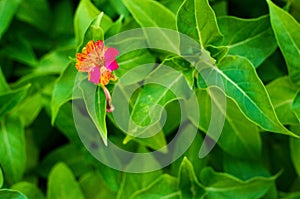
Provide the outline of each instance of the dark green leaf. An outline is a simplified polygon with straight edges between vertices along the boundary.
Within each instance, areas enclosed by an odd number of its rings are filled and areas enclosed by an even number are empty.
[[[241,19],[239,18],[226,16],[218,19],[218,23],[221,31],[224,37],[222,44],[229,47],[229,54],[234,55],[239,55],[248,58],[252,62],[255,67],[257,67],[269,56],[274,52],[277,46],[276,40],[270,27],[269,16],[264,16],[254,19]]]
[[[15,117],[10,116],[1,120],[0,135],[0,159],[1,165],[3,169],[5,180],[10,184],[18,182],[22,177],[25,169],[26,153],[25,143],[24,130],[22,125],[20,119]]]
[[[3,198],[4,199],[30,199],[28,198],[23,194],[19,192],[18,191],[5,189],[1,189],[0,191],[0,195],[1,199]]]
[[[1,167],[0,168],[0,189],[3,185],[4,179],[3,180],[3,175]]]
[[[81,191],[80,187],[71,171],[66,165],[62,163],[57,163],[52,169],[49,175],[48,181],[47,198],[48,199],[63,199],[61,198],[68,199],[84,199],[84,197]]]
[[[271,22],[277,41],[281,51],[282,52],[288,67],[289,75],[292,81],[300,85],[300,67],[299,63],[300,55],[300,25],[290,14],[274,4],[271,0],[266,0],[269,6]]]
[[[300,121],[300,92],[299,90],[295,97],[292,103],[292,109],[296,116],[297,116],[299,123]]]
[[[8,83],[7,83],[4,75],[2,71],[2,69],[0,66],[0,94],[1,94],[10,90]]]
[[[299,155],[300,151],[300,139],[296,138],[290,138],[290,152],[292,161],[295,169],[298,175],[299,178],[300,176],[300,159]],[[300,125],[295,125],[293,129],[299,136],[300,134]]]
[[[18,8],[21,1],[22,0],[1,0],[0,5],[0,19],[1,17],[0,26],[0,38],[1,40],[2,36],[6,30],[9,26],[11,22],[12,18],[13,20],[14,15]]]

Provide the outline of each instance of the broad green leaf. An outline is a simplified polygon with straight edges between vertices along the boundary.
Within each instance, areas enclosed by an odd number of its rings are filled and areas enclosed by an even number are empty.
[[[3,185],[4,179],[3,180],[3,175],[1,167],[0,168],[0,189]]]
[[[52,169],[49,175],[48,180],[47,199],[63,199],[61,198],[68,199],[84,199],[84,197],[81,191],[80,187],[75,178],[71,170],[63,163],[57,163]]]
[[[299,63],[300,55],[300,24],[287,12],[273,3],[271,0],[267,0],[270,12],[271,24],[278,44],[287,64],[288,68],[289,75],[291,79],[294,83],[300,84],[300,67]]]
[[[151,0],[123,0],[124,4],[133,16],[136,21],[138,22],[140,26],[145,27],[156,27],[174,29],[176,24],[175,21],[175,15],[169,10],[161,4],[155,1]]]
[[[255,177],[250,179],[246,181],[243,181],[230,175],[226,173],[219,173],[214,171],[210,168],[206,168],[202,170],[200,178],[202,183],[205,185],[205,190],[208,192],[205,198],[210,199],[216,199],[214,198],[222,199],[233,198],[246,199],[261,198],[270,188],[275,182],[276,176],[268,178],[264,177]]]
[[[0,119],[1,121],[3,117],[16,106],[24,99],[30,87],[30,85],[28,85],[21,88],[3,93],[0,94]]]
[[[180,193],[177,187],[178,182],[177,178],[174,177],[167,174],[163,174],[147,187],[136,192],[129,198],[132,199],[159,199],[163,198],[170,199],[177,199],[181,198]]]
[[[105,38],[108,38],[119,33],[122,27],[124,19],[123,15],[121,15],[118,19],[118,20],[113,23],[109,28],[105,34]]]
[[[298,91],[292,103],[292,109],[298,119],[299,123],[300,121],[300,91]]]
[[[199,198],[205,193],[204,187],[199,183],[197,178],[194,172],[194,169],[192,163],[185,157],[184,157],[179,169],[178,178],[178,182],[179,180],[178,186],[181,191],[182,198],[190,199]]]
[[[161,176],[162,172],[163,171],[159,170],[156,171],[144,173],[124,173],[123,176],[120,189],[118,192],[117,198],[120,199],[127,198],[131,198],[131,196],[135,194],[134,193],[144,189],[150,185],[155,180]],[[151,164],[152,160],[151,162],[140,162],[140,164]],[[141,152],[149,152],[146,150],[142,150],[144,151],[138,151]],[[155,161],[154,157],[152,161]],[[130,161],[135,161],[135,159],[134,159]]]
[[[217,126],[220,120],[216,118],[212,118],[213,116],[213,112],[217,111],[218,115],[222,115],[225,119],[224,124],[222,127],[222,131],[220,137],[216,141],[219,146],[227,153],[234,157],[241,158],[247,157],[249,159],[255,160],[259,159],[261,151],[261,145],[262,145],[257,126],[248,120],[241,111],[233,100],[229,98],[226,99],[226,102],[223,101],[224,99],[220,90],[211,86],[210,89],[201,89],[196,92],[198,98],[200,117],[199,126],[202,131],[207,132],[211,125]],[[226,103],[226,108],[223,104]]]
[[[25,196],[25,195],[18,191],[7,189],[0,189],[0,198],[3,199],[1,198],[6,199],[30,199]]]
[[[224,36],[223,40],[222,45],[229,47],[229,54],[234,55],[239,55],[247,58],[253,63],[254,67],[258,67],[264,60],[274,52],[277,46],[276,40],[272,31],[270,27],[269,16],[263,16],[258,18],[252,19],[243,19],[229,16],[218,18],[218,23],[221,31]]]
[[[290,153],[293,164],[296,171],[298,175],[299,178],[300,176],[300,159],[299,155],[300,151],[300,139],[296,138],[290,138]],[[299,136],[300,132],[300,125],[295,125],[297,126],[294,126],[292,130],[294,130]]]
[[[14,15],[18,8],[20,3],[21,3],[21,0],[1,0],[0,3],[0,19],[1,17],[0,24],[0,38],[1,40],[2,36],[5,32],[9,26],[14,16]]]
[[[19,20],[26,22],[44,32],[46,32],[50,30],[50,25],[49,21],[51,21],[51,11],[50,6],[47,0],[24,0],[26,1],[21,1],[21,3],[16,15]]]
[[[81,0],[77,8],[74,18],[74,25],[76,42],[76,46],[78,46],[82,44],[84,37],[84,35],[85,33],[92,21],[96,16],[100,14],[100,11],[94,6],[90,0]]]
[[[289,192],[291,193],[281,194],[281,198],[284,199],[298,199],[300,196],[300,192]]]
[[[281,133],[297,137],[296,135],[286,129],[279,121],[276,115],[273,107],[270,100],[265,88],[261,81],[257,75],[253,66],[247,59],[237,56],[227,56],[222,59],[218,64],[218,68],[213,66],[211,63],[200,62],[197,67],[199,68],[200,74],[204,77],[207,84],[210,85],[215,85],[219,87],[224,89],[226,95],[227,95],[235,101],[246,117],[264,129],[272,132]]]
[[[22,177],[25,169],[26,153],[25,143],[24,130],[20,120],[18,118],[9,116],[1,120],[0,133],[0,160],[6,181],[10,184],[20,181]]]
[[[85,104],[87,112],[88,112],[101,137],[105,145],[107,145],[107,137],[106,116],[106,103],[107,105],[106,98],[104,92],[100,86],[97,86],[86,80],[87,81],[82,81],[79,87],[80,87]]]
[[[220,42],[222,36],[219,30],[217,23],[215,14],[213,10],[210,6],[208,0],[185,0],[179,9],[177,16],[177,30],[182,33],[187,35],[199,42],[202,47],[206,47],[208,44],[212,44]]]
[[[61,0],[63,1],[56,2],[54,9],[53,18],[53,32],[52,34],[56,36],[54,37],[63,37],[67,35],[69,36],[69,35],[73,36],[74,32],[73,27],[73,8],[74,6],[72,1],[66,0]]]
[[[275,111],[278,117],[281,122],[282,123],[286,125],[291,124],[299,124],[299,122],[296,117],[292,110],[292,104],[295,97],[297,93],[298,87],[290,81],[289,77],[285,76],[275,80],[266,86],[266,88],[270,96],[273,106],[274,104]]]
[[[45,199],[45,197],[40,189],[35,185],[25,181],[23,182],[18,182],[18,183],[13,185],[11,188],[12,189],[22,192],[23,194],[27,196],[28,199]]]
[[[95,171],[84,174],[80,177],[79,181],[82,191],[83,192],[86,199],[90,198],[95,199],[112,198],[116,198],[116,193],[115,193],[111,190],[108,187],[103,181],[102,177],[100,176],[98,172],[93,172]]]
[[[54,87],[52,96],[51,101],[51,121],[53,125],[54,123],[57,115],[61,106],[68,101],[72,99],[73,90],[75,78],[77,74],[77,72],[73,62],[72,62],[68,64],[68,65],[57,80]]]
[[[9,86],[2,71],[2,69],[0,66],[0,94],[1,94],[10,90]]]
[[[82,162],[82,160],[87,158],[87,152],[82,148],[73,144],[69,144],[61,147],[57,148],[49,153],[48,154],[42,161],[39,166],[38,170],[41,175],[45,177],[48,175],[52,167],[57,163],[62,161],[73,171],[75,176],[79,176],[83,174],[89,170],[92,169],[91,164],[88,162]]]

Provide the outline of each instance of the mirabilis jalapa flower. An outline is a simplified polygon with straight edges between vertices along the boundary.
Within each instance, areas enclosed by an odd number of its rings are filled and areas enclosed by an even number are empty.
[[[88,72],[88,80],[93,83],[102,87],[106,97],[107,103],[106,111],[111,113],[114,109],[111,103],[111,96],[108,90],[105,86],[110,82],[110,80],[114,81],[118,78],[111,72],[119,68],[118,64],[115,59],[118,54],[118,50],[114,48],[109,47],[105,47],[102,40],[98,40],[97,42],[89,41],[86,46],[82,49],[82,53],[76,53],[76,67],[79,72]]]

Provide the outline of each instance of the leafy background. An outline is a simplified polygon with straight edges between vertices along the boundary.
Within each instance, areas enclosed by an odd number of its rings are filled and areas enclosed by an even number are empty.
[[[300,115],[300,0],[277,1],[249,0],[240,1],[236,0],[158,0],[84,0],[78,1],[64,0],[60,1],[34,0],[0,0],[0,149],[0,199],[27,199],[133,198],[300,198],[300,127],[299,123]],[[210,93],[193,66],[178,58],[164,52],[145,49],[129,53],[118,58],[121,67],[116,73],[120,77],[129,70],[141,64],[154,62],[167,64],[180,72],[199,98],[201,121],[192,121],[199,129],[196,139],[182,157],[166,168],[149,173],[135,174],[117,171],[106,166],[97,161],[86,151],[79,138],[73,121],[71,104],[74,79],[77,73],[74,64],[75,54],[91,39],[105,39],[122,31],[140,27],[152,27],[154,26],[177,30],[195,39],[201,45],[203,60],[209,60],[206,64],[212,68],[210,83],[215,89],[220,86],[216,79],[220,78],[225,82],[224,91],[227,97],[227,110],[220,110],[225,116],[225,125],[217,145],[209,155],[202,159],[198,158],[199,149],[209,125],[211,100],[218,104],[218,98]],[[145,121],[143,109],[145,98],[150,94],[166,93],[165,99],[161,101],[170,117],[160,134],[148,139],[136,139],[129,137],[114,124],[114,120],[109,114],[104,124],[103,100],[95,108],[103,110],[92,115],[94,105],[85,104],[104,141],[108,138],[121,147],[136,152],[144,152],[158,149],[164,146],[174,135],[179,124],[178,101],[161,88],[149,85],[140,89],[132,100],[132,115],[136,122],[141,123]],[[148,106],[158,102],[149,101]],[[85,96],[85,88],[81,94]]]

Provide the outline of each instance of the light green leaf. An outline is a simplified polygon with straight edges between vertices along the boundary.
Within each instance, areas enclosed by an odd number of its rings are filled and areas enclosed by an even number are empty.
[[[22,177],[25,169],[26,153],[25,142],[24,131],[23,127],[19,118],[9,116],[1,120],[0,133],[0,160],[6,181],[11,184],[18,182]]]
[[[0,94],[0,119],[1,121],[3,117],[16,106],[24,99],[30,87],[30,85],[28,85],[21,88],[14,90],[13,90]]]
[[[181,198],[177,187],[178,181],[176,178],[167,174],[163,174],[147,187],[143,189],[140,190],[133,195],[132,195],[130,199],[157,199],[165,198],[168,199],[177,199]]]
[[[294,83],[300,84],[300,67],[299,63],[300,55],[300,25],[290,14],[274,4],[271,0],[267,0],[270,12],[271,24],[278,44],[287,64],[288,68],[289,75],[291,79]]]
[[[220,137],[216,141],[219,146],[227,153],[234,157],[241,158],[248,157],[248,159],[256,160],[259,159],[261,152],[261,145],[262,145],[259,133],[257,126],[248,120],[240,110],[236,104],[232,99],[228,98],[226,100],[226,107],[221,105],[225,103],[223,100],[225,98],[219,95],[223,95],[220,90],[214,87],[210,87],[209,89],[201,89],[196,92],[198,98],[200,117],[199,126],[202,131],[207,132],[210,127],[211,123],[215,126],[218,125],[217,121],[220,121],[216,118],[212,118],[212,112],[217,111],[218,115],[222,115],[225,119],[224,126],[222,126],[222,131]],[[216,110],[211,109],[216,106]]]
[[[204,187],[199,183],[197,178],[194,172],[194,169],[192,163],[185,157],[184,157],[179,169],[178,178],[179,181],[178,186],[181,191],[182,197],[183,198],[189,199],[200,198],[205,192]]]
[[[257,75],[255,70],[253,66],[247,59],[237,56],[227,56],[221,60],[218,64],[218,68],[204,62],[200,62],[197,67],[199,67],[200,73],[205,79],[206,83],[209,85],[215,85],[219,87],[224,89],[226,95],[227,95],[235,101],[246,117],[264,129],[272,132],[281,133],[297,137],[296,135],[286,129],[279,121],[276,115],[273,107],[270,101],[269,97],[263,84]]]
[[[3,175],[1,167],[0,168],[0,189],[3,185],[4,179],[3,180]]]
[[[145,27],[157,27],[173,29],[175,30],[175,15],[169,10],[161,4],[155,1],[151,0],[123,0],[124,4],[133,16],[136,21],[138,22],[140,26]]]
[[[51,100],[51,121],[53,125],[54,123],[57,115],[61,106],[68,101],[72,99],[74,83],[75,83],[75,78],[77,74],[77,72],[75,66],[73,62],[72,62],[68,64],[68,65],[57,80],[54,87]]]
[[[298,119],[299,123],[300,121],[300,90],[299,90],[296,95],[292,103],[292,109]]]
[[[289,77],[285,76],[275,80],[267,85],[266,88],[270,96],[273,106],[274,104],[275,111],[278,117],[281,122],[282,123],[286,125],[291,124],[291,125],[295,124],[299,124],[299,122],[296,117],[292,110],[292,106],[294,98],[295,98],[297,93],[298,87],[290,81]]]
[[[71,170],[63,163],[57,163],[52,169],[49,175],[48,181],[47,198],[48,199],[63,199],[61,198],[68,199],[84,199],[84,197],[81,191],[80,187],[75,178]]]
[[[3,199],[1,198],[6,199],[30,199],[28,198],[23,194],[17,191],[13,190],[5,189],[1,189],[0,192],[0,198]]]
[[[82,81],[79,87],[80,87],[85,104],[87,112],[88,112],[101,137],[105,145],[107,145],[107,134],[106,119],[105,121],[106,115],[106,103],[107,105],[106,98],[104,92],[100,86],[97,86],[86,80],[87,81]]]
[[[115,193],[111,190],[109,188],[104,182],[102,178],[99,174],[98,172],[93,172],[95,171],[87,173],[80,177],[79,182],[82,190],[84,194],[86,199],[90,199],[88,198],[95,199],[112,198],[116,198],[116,193]]]
[[[177,29],[178,31],[191,37],[195,40],[199,42],[202,47],[206,47],[208,44],[212,44],[220,42],[222,36],[220,32],[216,21],[216,17],[214,11],[210,6],[208,0],[185,0],[182,4],[177,14]]]
[[[14,16],[14,15],[18,8],[21,1],[22,0],[1,0],[0,3],[0,19],[1,17],[0,24],[0,38],[1,40],[2,36],[5,32],[9,26]]]
[[[24,181],[25,182],[20,182],[16,184],[15,184],[10,188],[19,191],[26,195],[28,199],[45,199],[45,197],[40,189],[35,185]]]
[[[252,19],[244,19],[228,16],[224,17],[218,18],[218,23],[221,31],[224,36],[223,40],[222,45],[229,47],[229,54],[234,55],[239,55],[248,58],[252,62],[255,67],[257,67],[269,56],[274,52],[277,46],[276,40],[272,31],[270,27],[269,16],[263,16],[258,18]]]
[[[233,198],[246,199],[260,198],[265,195],[270,188],[275,182],[276,176],[268,178],[264,177],[258,177],[252,178],[246,181],[242,181],[226,173],[219,173],[214,171],[210,168],[206,168],[202,170],[200,178],[202,182],[206,187],[207,194],[205,198],[210,199],[216,199],[214,198],[223,199]]]

